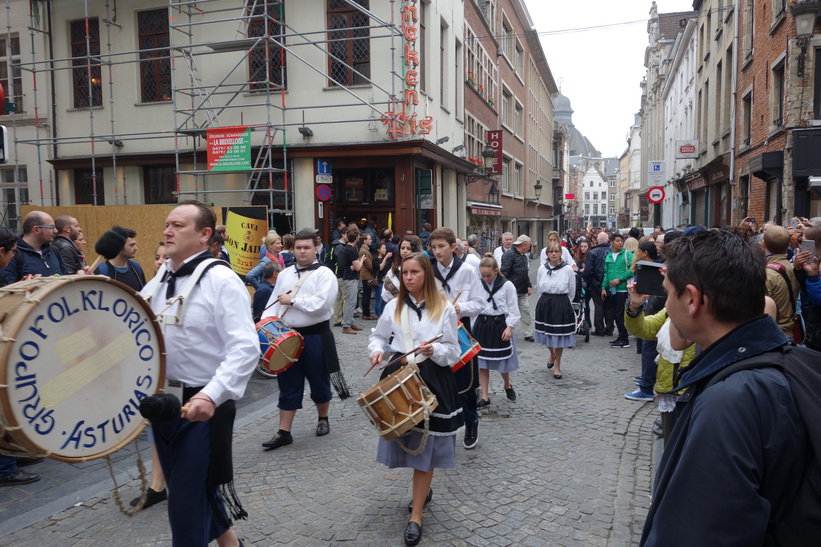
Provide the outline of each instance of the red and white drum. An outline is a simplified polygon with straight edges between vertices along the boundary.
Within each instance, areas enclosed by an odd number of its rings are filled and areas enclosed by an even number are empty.
[[[482,348],[479,344],[466,329],[462,322],[457,320],[457,328],[458,340],[460,345],[461,353],[460,359],[455,363],[451,364],[452,372],[456,372],[478,355]]]
[[[147,303],[128,287],[105,276],[73,276],[31,279],[0,288],[0,434],[0,453],[16,456],[34,454],[74,463],[103,457],[120,449],[138,435],[146,424],[139,413],[140,399],[157,392],[164,380],[165,354],[160,326]]]
[[[275,374],[286,370],[297,361],[304,347],[304,340],[301,334],[276,317],[270,316],[259,321],[256,325],[261,347],[262,357],[262,364],[268,372]]]

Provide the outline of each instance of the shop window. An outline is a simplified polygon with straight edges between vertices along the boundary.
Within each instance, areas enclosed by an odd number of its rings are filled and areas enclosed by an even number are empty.
[[[394,176],[394,169],[390,167],[383,167],[379,168],[353,169],[343,169],[336,171],[334,175],[336,187],[335,196],[339,196],[336,202],[340,204],[358,204],[383,205],[388,206],[394,203],[395,199]]]

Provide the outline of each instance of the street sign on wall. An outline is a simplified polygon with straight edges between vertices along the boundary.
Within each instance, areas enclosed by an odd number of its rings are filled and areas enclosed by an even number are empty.
[[[680,140],[676,142],[676,151],[675,158],[678,159],[698,158],[698,140]]]
[[[664,184],[665,172],[664,161],[648,161],[648,186],[660,186]]]

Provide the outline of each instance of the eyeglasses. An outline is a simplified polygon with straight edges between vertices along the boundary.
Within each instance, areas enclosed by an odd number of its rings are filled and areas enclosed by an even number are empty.
[[[55,225],[36,225],[36,227],[43,229],[48,229],[52,230],[56,229]]]

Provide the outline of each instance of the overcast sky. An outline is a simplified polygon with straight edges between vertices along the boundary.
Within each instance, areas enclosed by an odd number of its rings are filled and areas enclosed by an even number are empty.
[[[641,90],[639,86],[646,70],[643,64],[645,50],[648,44],[647,21],[652,2],[648,0],[578,0],[571,2],[552,0],[524,0],[536,29],[540,34],[543,48],[553,75],[563,94],[569,98],[574,111],[573,123],[605,157],[620,156],[627,147],[626,139],[634,118],[640,107]],[[692,11],[693,0],[657,0],[658,13]],[[613,25],[609,27],[573,32],[555,33],[555,31]]]

